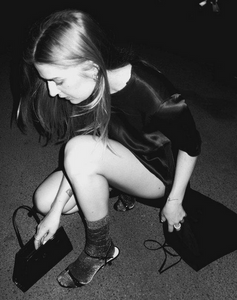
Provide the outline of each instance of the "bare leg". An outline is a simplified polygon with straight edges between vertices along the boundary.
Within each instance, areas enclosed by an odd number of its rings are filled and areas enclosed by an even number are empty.
[[[58,282],[65,287],[75,287],[83,284],[87,284],[92,280],[94,276],[107,262],[112,260],[118,256],[119,252],[118,248],[114,246],[109,231],[108,201],[109,199],[109,184],[120,190],[132,195],[140,197],[153,199],[162,197],[165,192],[165,186],[159,179],[143,166],[137,158],[127,149],[116,141],[109,141],[112,151],[105,147],[102,143],[90,136],[79,136],[70,140],[65,149],[65,156],[64,167],[68,179],[63,187],[64,191],[60,187],[60,198],[63,194],[66,200],[63,212],[67,214],[78,211],[79,206],[85,216],[86,226],[86,243],[85,248],[76,260],[65,270],[58,276]],[[35,205],[41,213],[47,214],[50,209],[53,202],[57,200],[57,195],[62,181],[65,176],[61,170],[52,174],[40,185],[35,194]]]
[[[165,186],[159,179],[143,166],[137,158],[127,149],[116,141],[109,141],[113,151],[111,151],[101,143],[96,141],[90,136],[78,136],[69,141],[65,150],[65,168],[70,182],[72,186],[77,200],[85,216],[88,221],[95,221],[102,218],[108,214],[108,203],[109,193],[108,184],[109,184],[127,193],[140,197],[153,199],[162,197],[165,192]]]
[[[64,191],[65,197],[69,199],[63,210],[63,214],[69,214],[78,211],[78,201],[82,207],[95,204],[94,212],[100,210],[100,205],[103,206],[102,215],[106,215],[108,208],[108,183],[117,188],[129,194],[145,198],[158,198],[163,196],[165,189],[163,183],[143,166],[133,154],[119,143],[111,141],[111,145],[115,154],[108,149],[104,149],[103,145],[95,142],[89,135],[83,137],[77,137],[68,143],[65,155],[65,166],[68,174],[72,174],[72,182],[74,182],[75,188],[81,196],[77,195],[77,201],[72,193],[72,187],[70,183]],[[34,201],[37,208],[42,214],[47,214],[58,192],[63,176],[63,171],[58,171],[51,174],[37,189],[34,196]],[[99,215],[92,217],[92,220],[99,218]],[[85,205],[82,204],[85,197]],[[99,202],[104,202],[104,205]]]
[[[64,175],[62,171],[56,171],[47,177],[45,181],[39,186],[34,195],[34,203],[38,211],[45,215],[47,214],[50,209],[53,202],[58,192],[60,185],[61,182]],[[73,194],[72,189],[69,183],[68,184],[68,185],[64,192],[65,196],[68,200],[63,210],[64,215],[65,214],[69,214],[77,212],[79,209],[76,202],[75,198]]]

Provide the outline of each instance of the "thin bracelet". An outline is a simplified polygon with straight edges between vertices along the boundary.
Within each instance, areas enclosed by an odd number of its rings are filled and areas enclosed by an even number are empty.
[[[174,201],[180,200],[178,199],[170,199],[170,197],[168,197],[167,202]]]

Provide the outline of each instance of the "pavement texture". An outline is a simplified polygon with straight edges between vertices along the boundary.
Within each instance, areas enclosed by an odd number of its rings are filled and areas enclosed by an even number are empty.
[[[237,251],[233,252],[211,264],[198,272],[193,271],[189,266],[182,261],[170,270],[160,275],[158,270],[164,258],[163,251],[148,251],[142,243],[147,239],[155,239],[164,242],[162,227],[159,221],[159,209],[138,202],[134,209],[125,213],[116,212],[113,208],[116,198],[110,200],[111,231],[114,242],[121,250],[120,256],[113,262],[112,266],[107,266],[99,272],[90,285],[79,289],[70,290],[61,288],[57,283],[56,277],[69,263],[75,259],[83,249],[85,240],[83,223],[78,214],[62,217],[61,221],[73,245],[73,251],[52,269],[25,294],[15,286],[12,280],[15,253],[20,249],[12,225],[12,212],[21,204],[32,205],[32,194],[41,181],[58,166],[59,146],[51,145],[44,147],[38,142],[38,134],[33,130],[29,128],[27,135],[23,135],[14,123],[10,126],[11,115],[13,106],[13,97],[9,82],[11,54],[5,51],[0,57],[0,168],[1,172],[0,189],[1,193],[0,212],[0,242],[1,246],[0,257],[0,289],[1,299],[8,300],[24,299],[29,300],[39,300],[60,299],[73,300],[79,299],[88,300],[123,300],[127,299],[142,300],[208,300],[237,299]],[[202,151],[190,183],[194,189],[222,203],[237,213],[237,142],[237,90],[234,85],[216,78],[210,65],[201,63],[167,51],[151,46],[139,45],[136,49],[157,66],[178,89],[183,93],[192,112],[203,141]],[[26,217],[20,212],[17,219],[23,239],[26,242],[35,233],[35,223]]]

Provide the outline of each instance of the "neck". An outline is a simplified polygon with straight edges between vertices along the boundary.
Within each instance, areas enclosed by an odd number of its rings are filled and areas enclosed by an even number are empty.
[[[133,67],[129,64],[125,66],[114,70],[112,70],[107,72],[108,76],[109,83],[110,87],[110,93],[112,94],[117,92],[124,88],[129,80],[131,76],[131,67]]]

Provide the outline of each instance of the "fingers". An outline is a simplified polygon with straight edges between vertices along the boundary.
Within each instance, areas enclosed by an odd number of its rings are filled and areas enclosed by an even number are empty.
[[[166,221],[166,217],[163,215],[161,215],[160,222],[163,223]]]
[[[47,235],[43,240],[43,244],[42,242],[43,245],[48,242],[48,241],[53,239],[54,237],[54,235],[52,234],[47,234]]]
[[[168,230],[169,232],[173,232],[174,229],[178,231],[181,229],[181,220],[180,223],[174,224],[170,224],[167,220],[168,224]],[[161,223],[163,223],[168,219],[164,218],[166,217],[162,215],[161,218]],[[182,221],[183,223],[183,220]]]
[[[181,229],[181,227],[184,221],[184,219],[182,219],[179,223],[175,224],[172,224],[168,223],[168,230],[169,232],[173,232],[175,228],[176,231],[180,231]],[[167,220],[163,221],[163,219],[161,219],[161,223],[165,222]]]
[[[167,221],[168,225],[168,231],[171,232],[176,231],[180,231],[183,223],[184,222],[184,218],[188,215],[185,213],[186,212],[181,210],[181,212],[178,211],[178,214],[176,211],[176,215],[171,213],[167,210],[165,210],[163,209],[160,215],[160,222],[163,223],[166,221]]]
[[[42,234],[38,233],[36,233],[34,237],[34,241],[35,249],[37,250],[40,246],[45,244],[51,239],[53,239],[54,235],[50,234],[50,232],[45,233],[42,237]]]
[[[37,250],[40,246],[45,244],[47,242],[46,239],[46,238],[48,234],[46,232],[41,238],[41,235],[37,233],[36,233],[34,237],[34,241],[35,249]]]
[[[173,232],[174,228],[173,225],[168,224],[168,230],[169,232]]]
[[[41,245],[41,239],[39,239],[35,234],[34,239],[34,244],[36,251]]]
[[[179,224],[174,224],[173,226],[176,231],[180,231],[181,229],[181,223],[177,223]]]
[[[173,232],[174,230],[179,231],[181,230],[181,223],[178,223],[173,225],[169,224],[168,225],[168,230],[169,232]]]

